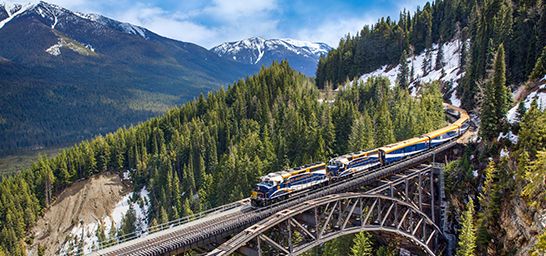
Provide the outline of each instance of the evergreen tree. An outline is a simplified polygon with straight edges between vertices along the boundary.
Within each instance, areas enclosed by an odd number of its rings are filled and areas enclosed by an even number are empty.
[[[471,198],[466,206],[466,210],[461,217],[462,227],[459,234],[459,238],[458,247],[456,253],[457,256],[475,256],[476,240],[476,231],[474,225],[474,203]]]
[[[116,237],[117,229],[115,224],[113,220],[112,220],[110,224],[109,237],[107,237],[111,240],[115,238]]]
[[[504,59],[504,50],[503,43],[499,45],[493,64],[493,69],[487,81],[485,82],[484,95],[481,105],[481,133],[484,138],[490,141],[494,138],[503,130],[502,126],[506,119],[506,115],[511,103],[511,94],[506,85],[506,76],[505,78],[506,67]]]
[[[190,216],[194,214],[191,208],[189,200],[186,198],[184,202],[184,208],[183,215],[186,216]]]
[[[369,115],[365,112],[363,115],[356,118],[352,127],[351,133],[349,137],[349,151],[354,152],[370,148],[373,144],[373,136],[370,136],[369,131],[374,129]]]
[[[106,241],[106,237],[105,228],[104,224],[101,221],[98,226],[95,234],[98,240],[99,245],[100,244]]]
[[[491,233],[496,227],[496,221],[499,217],[499,205],[501,204],[499,192],[499,182],[497,178],[497,170],[494,161],[490,161],[485,170],[485,180],[482,187],[482,190],[479,196],[479,202],[482,209],[481,210],[478,215],[477,236],[477,240],[481,248],[486,248],[492,237]]]
[[[431,66],[432,60],[431,51],[428,47],[425,51],[425,56],[423,60],[421,68],[422,68],[423,76],[426,76],[431,70]]]
[[[443,68],[444,66],[444,55],[443,44],[441,40],[438,44],[438,51],[435,62],[435,66],[434,68],[435,70],[439,70]]]
[[[546,74],[546,45],[542,50],[542,52],[536,61],[536,62],[532,71],[529,78],[532,79],[538,79],[544,77]],[[546,6],[546,4],[542,4]]]
[[[526,184],[521,193],[522,196],[524,196],[532,207],[540,208],[544,208],[546,204],[546,187],[545,183],[546,171],[546,151],[538,151],[537,154],[536,160],[530,163],[525,170],[525,176]]]
[[[397,79],[399,86],[403,88],[408,88],[409,84],[409,69],[407,61],[407,54],[406,50],[404,50],[401,55],[399,64],[400,68]]]
[[[372,256],[373,254],[373,244],[371,240],[370,235],[366,232],[361,232],[357,234],[353,240],[353,245],[351,248],[351,255],[356,256]]]
[[[376,146],[381,146],[389,144],[394,142],[395,138],[390,113],[388,109],[386,99],[380,106],[380,108],[376,115],[375,119],[376,123],[375,125],[376,137]]]
[[[119,234],[120,236],[124,236],[132,233],[136,231],[136,220],[137,222],[136,216],[136,212],[131,204],[127,212],[121,221],[121,225]]]
[[[538,107],[536,100],[533,100],[529,109],[525,114],[520,124],[520,128],[518,141],[517,146],[519,154],[527,153],[530,161],[535,160],[537,152],[546,149],[546,126],[543,124],[546,123],[546,111],[541,111]]]
[[[493,76],[492,81],[495,86],[495,94],[497,111],[496,116],[499,120],[505,121],[507,112],[510,108],[511,104],[511,92],[507,86],[506,81],[506,72],[505,55],[504,44],[501,43],[497,49],[493,65],[494,65],[494,72]]]
[[[162,206],[160,209],[159,218],[159,222],[160,224],[164,224],[168,222],[169,220],[168,214],[164,207]]]

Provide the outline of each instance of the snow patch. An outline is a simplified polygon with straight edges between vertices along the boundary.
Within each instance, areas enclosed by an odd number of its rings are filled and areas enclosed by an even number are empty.
[[[501,158],[505,157],[508,157],[510,152],[504,148],[503,149],[502,148],[500,152],[500,156]]]
[[[426,73],[423,72],[422,65],[426,58],[426,50],[416,56],[411,56],[406,60],[410,71],[413,69],[414,76],[409,85],[412,95],[416,95],[419,89],[419,84],[426,83],[438,80],[451,84],[450,93],[450,100],[453,105],[460,106],[460,100],[456,95],[456,88],[458,87],[460,78],[464,76],[464,72],[460,69],[460,55],[462,43],[461,40],[453,40],[443,44],[443,68],[436,70],[434,67],[438,53],[438,44],[434,44],[430,52],[432,66],[432,70]],[[358,80],[364,82],[372,77],[383,76],[389,79],[391,86],[395,85],[399,71],[400,66],[399,64],[395,66],[391,65],[385,65],[374,71],[362,75]],[[344,86],[351,86],[354,82],[353,80]]]
[[[507,139],[513,144],[517,144],[518,138],[519,137],[511,132],[513,131],[509,131],[507,134],[501,133],[499,135],[496,140]]]
[[[83,234],[83,254],[88,254],[99,248],[99,240],[97,236],[97,232],[100,223],[102,223],[107,240],[112,239],[109,235],[113,227],[118,231],[121,227],[123,217],[126,215],[131,205],[136,213],[136,222],[137,232],[147,232],[149,227],[148,218],[147,219],[150,207],[150,193],[145,186],[139,193],[132,192],[123,197],[117,204],[109,216],[104,217],[102,220],[92,223],[86,225],[78,224],[71,230],[68,241],[64,243],[59,254],[69,254],[77,250]],[[135,202],[130,201],[136,195],[140,199]]]
[[[63,45],[62,41],[59,41],[57,44],[53,45],[47,49],[46,48],[46,52],[54,56],[59,56],[61,53],[60,48],[64,46]]]
[[[35,7],[39,2],[40,1],[33,1],[25,3],[19,3],[15,1],[7,0],[2,0],[4,1],[0,1],[0,6],[3,6],[6,11],[8,15],[8,17],[0,22],[0,29],[2,29],[4,25],[11,21],[12,19],[25,12]]]
[[[538,90],[531,92],[523,101],[526,111],[530,108],[532,102],[536,99],[537,103],[539,109],[543,110],[546,109],[546,83],[539,86]],[[512,124],[516,123],[520,121],[517,117],[517,110],[519,106],[519,104],[515,104],[515,106],[510,109],[507,114],[507,120]]]

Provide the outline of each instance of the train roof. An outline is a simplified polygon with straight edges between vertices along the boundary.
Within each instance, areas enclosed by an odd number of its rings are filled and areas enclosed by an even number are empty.
[[[433,138],[451,131],[456,130],[461,126],[451,124],[453,125],[450,125],[436,130],[425,134],[422,136],[427,136],[431,138]]]
[[[416,144],[423,142],[426,142],[429,138],[425,136],[420,136],[413,138],[409,139],[399,142],[387,145],[379,148],[379,150],[386,152],[384,153],[389,153],[398,149],[402,148]]]
[[[305,172],[310,169],[323,166],[324,167],[325,167],[325,163],[321,162],[315,162],[317,163],[308,164],[301,166],[292,168],[285,171],[283,171],[279,172],[284,179],[288,178],[293,175],[297,175],[297,174]]]
[[[444,103],[444,107],[445,107],[448,109],[450,109],[455,111],[459,113],[459,118],[451,125],[455,125],[462,126],[463,123],[469,120],[469,116],[467,112],[463,109],[449,104]]]
[[[378,153],[378,149],[372,149],[370,150],[364,150],[347,154],[335,157],[334,159],[338,160],[343,159],[347,159],[347,162],[356,158],[357,158],[373,154],[377,154]]]

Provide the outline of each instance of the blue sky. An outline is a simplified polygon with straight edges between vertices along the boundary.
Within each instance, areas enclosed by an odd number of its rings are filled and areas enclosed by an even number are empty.
[[[404,8],[414,11],[418,5],[422,6],[427,1],[421,0],[398,1],[394,0],[342,1],[312,0],[157,0],[153,1],[103,0],[44,0],[62,6],[75,11],[97,13],[116,19],[145,27],[161,35],[180,40],[195,43],[209,48],[227,41],[234,41],[254,36],[260,36],[266,38],[289,38],[319,42],[324,42],[335,47],[341,37],[348,33],[354,33],[362,28],[366,24],[372,24],[380,17],[389,15],[397,19],[400,10]]]

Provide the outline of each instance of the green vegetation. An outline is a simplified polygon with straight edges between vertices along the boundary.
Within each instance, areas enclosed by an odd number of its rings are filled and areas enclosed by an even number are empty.
[[[525,81],[533,70],[536,60],[546,43],[545,37],[546,25],[546,5],[540,1],[487,0],[472,7],[469,29],[471,44],[465,74],[462,85],[459,89],[463,106],[472,110],[476,105],[476,101],[479,97],[478,90],[478,84],[489,75],[487,71],[491,68],[491,59],[499,45],[504,44],[506,52],[506,80],[508,84],[517,84]]]
[[[468,26],[470,11],[475,2],[466,0],[454,0],[450,1],[434,1],[434,3],[426,3],[422,9],[418,8],[413,15],[408,11],[402,11],[397,22],[393,21],[390,17],[382,18],[373,26],[366,26],[354,36],[348,35],[341,40],[337,48],[329,52],[327,56],[321,58],[317,69],[316,82],[319,88],[324,88],[328,82],[334,83],[333,89],[339,84],[376,69],[383,65],[399,63],[404,52],[409,55],[420,52],[431,47],[433,42],[438,42],[441,38],[450,39],[459,34]],[[429,56],[427,64],[423,69],[430,70],[432,66],[432,61]],[[403,85],[407,82],[403,79],[398,79]],[[441,60],[434,65],[441,66]],[[410,74],[405,72],[402,78]]]
[[[502,43],[498,48],[493,63],[493,71],[489,73],[489,77],[484,83],[484,96],[481,103],[481,127],[480,131],[483,138],[490,141],[497,137],[500,132],[506,131],[506,114],[511,106],[511,94],[506,85],[506,79],[505,75],[506,71],[504,48]]]
[[[475,256],[476,240],[476,231],[474,225],[474,203],[471,198],[466,206],[466,210],[462,216],[462,227],[460,231],[458,246],[456,253],[457,256]]]
[[[420,98],[412,98],[407,91],[398,87],[391,88],[387,78],[375,78],[339,93],[332,105],[319,103],[319,93],[312,81],[290,68],[285,62],[261,70],[258,74],[218,92],[210,93],[158,117],[133,127],[125,128],[63,150],[54,158],[41,158],[28,169],[15,176],[3,179],[0,185],[0,244],[9,250],[10,255],[22,255],[24,243],[20,243],[42,210],[53,202],[56,195],[76,180],[106,171],[132,170],[132,178],[136,191],[145,185],[151,193],[151,222],[160,223],[246,197],[260,175],[285,168],[315,161],[325,161],[333,155],[350,151],[350,147],[363,149],[402,139],[440,127],[445,124],[438,83],[425,86]],[[349,138],[362,131],[377,139],[349,143]],[[132,231],[135,227],[128,224],[123,226],[121,234]],[[428,122],[421,122],[426,115]]]
[[[353,241],[353,245],[351,248],[351,255],[356,256],[372,256],[373,254],[373,244],[370,238],[370,235],[366,232],[361,232],[357,234],[356,235]]]

